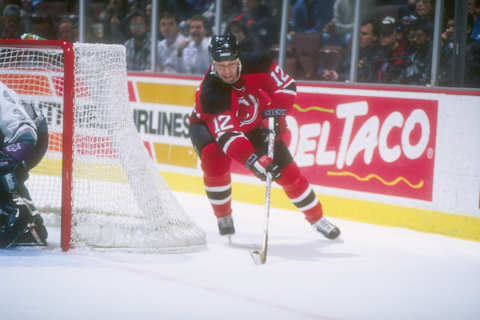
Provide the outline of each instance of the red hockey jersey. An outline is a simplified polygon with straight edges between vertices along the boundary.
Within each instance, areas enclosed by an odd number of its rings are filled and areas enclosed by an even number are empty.
[[[255,150],[244,134],[262,125],[262,114],[266,108],[282,108],[288,111],[291,107],[296,97],[296,88],[295,81],[279,66],[272,60],[266,57],[260,57],[246,61],[242,60],[242,70],[240,78],[236,83],[231,85],[224,82],[209,70],[205,75],[196,94],[193,117],[206,123],[211,133],[225,154],[243,164]]]

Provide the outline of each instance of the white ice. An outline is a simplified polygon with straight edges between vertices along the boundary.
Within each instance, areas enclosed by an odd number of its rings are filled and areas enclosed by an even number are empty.
[[[330,219],[341,227],[342,234],[339,240],[330,241],[313,231],[298,212],[272,209],[270,225],[270,249],[267,264],[255,266],[248,250],[261,241],[264,207],[234,202],[234,216],[237,232],[232,245],[217,233],[216,221],[205,197],[196,195],[176,193],[188,212],[207,233],[208,247],[203,251],[184,254],[147,254],[116,252],[102,252],[84,249],[75,249],[65,254],[59,248],[59,229],[50,228],[50,248],[19,248],[0,251],[0,320],[107,319],[311,319],[480,319],[480,243],[402,229],[376,226],[338,219]]]

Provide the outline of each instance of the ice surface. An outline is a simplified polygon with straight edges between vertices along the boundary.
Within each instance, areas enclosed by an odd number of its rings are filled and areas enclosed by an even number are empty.
[[[138,319],[292,319],[480,319],[480,243],[467,241],[397,228],[389,228],[336,219],[330,219],[341,228],[342,234],[338,240],[332,241],[325,239],[308,225],[300,213],[272,208],[271,214],[269,255],[266,265],[257,266],[248,253],[256,244],[260,244],[263,230],[263,207],[234,202],[234,217],[237,234],[230,245],[226,239],[218,235],[216,222],[205,196],[176,193],[186,210],[207,233],[208,248],[204,251],[184,254],[147,254],[75,249],[65,254],[59,250],[59,229],[50,227],[50,248],[19,248],[0,251],[1,288],[0,307],[0,320],[20,319]]]

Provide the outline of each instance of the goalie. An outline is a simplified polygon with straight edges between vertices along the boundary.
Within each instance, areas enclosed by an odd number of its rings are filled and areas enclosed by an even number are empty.
[[[340,230],[323,216],[322,207],[309,183],[293,159],[281,136],[286,129],[285,116],[296,99],[296,82],[287,74],[269,57],[249,55],[240,59],[236,38],[230,34],[212,37],[210,48],[212,63],[204,77],[197,92],[194,110],[190,118],[190,134],[193,145],[201,160],[201,167],[203,171],[206,194],[213,208],[221,235],[230,235],[235,232],[231,206],[231,185],[230,164],[231,158],[243,164],[260,178],[264,180],[267,173],[271,173],[273,179],[282,187],[289,198],[316,230],[331,240],[339,236]],[[266,143],[267,129],[263,124],[268,117],[275,117],[275,140],[273,160],[266,155]]]
[[[35,110],[31,105],[22,106],[16,93],[0,81],[0,248],[5,248],[18,244],[38,244],[45,245],[48,234],[43,222],[42,218],[32,203],[30,195],[24,183],[28,177],[28,171],[40,162],[48,148],[48,132],[46,120],[39,110]]]

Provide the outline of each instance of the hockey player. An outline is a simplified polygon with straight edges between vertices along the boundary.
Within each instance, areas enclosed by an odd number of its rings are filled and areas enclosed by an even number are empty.
[[[0,81],[0,248],[9,247],[18,243],[30,243],[45,244],[48,234],[40,215],[33,205],[30,195],[24,183],[28,176],[28,171],[36,165],[43,157],[48,147],[48,132],[46,120],[40,112],[29,105],[22,105],[16,93]]]
[[[272,179],[281,186],[294,205],[304,213],[305,217],[317,231],[330,239],[336,239],[341,231],[323,216],[322,207],[309,183],[296,164],[281,137],[286,129],[285,115],[291,107],[296,97],[296,85],[294,80],[286,73],[268,56],[239,56],[237,40],[232,34],[212,36],[210,48],[212,63],[204,76],[199,89],[196,94],[195,107],[190,119],[190,132],[192,143],[201,160],[201,167],[203,171],[206,193],[218,222],[220,235],[232,235],[235,231],[232,216],[230,163],[232,159],[243,164],[264,181],[268,172],[272,175]],[[266,117],[274,117],[276,137],[273,160],[266,155],[266,138],[268,130],[264,125]]]

